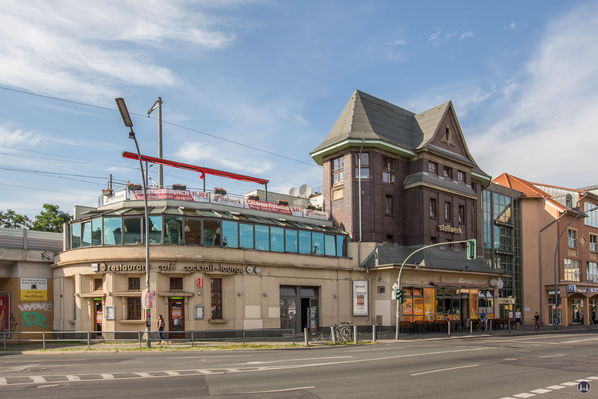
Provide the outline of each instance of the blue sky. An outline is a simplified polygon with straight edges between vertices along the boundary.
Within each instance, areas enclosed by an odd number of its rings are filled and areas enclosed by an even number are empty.
[[[598,142],[598,3],[594,1],[513,1],[495,2],[463,1],[305,1],[148,1],[2,0],[0,8],[0,210],[11,209],[34,218],[48,202],[72,214],[72,205],[96,206],[111,173],[116,182],[140,182],[138,162],[122,158],[122,151],[136,151],[118,112],[113,98],[123,96],[132,115],[142,155],[158,156],[158,126],[155,112],[150,119],[144,116],[158,97],[163,98],[164,158],[269,179],[269,191],[286,192],[305,183],[315,187],[322,183],[322,171],[308,155],[326,136],[356,88],[417,113],[452,99],[471,153],[482,169],[494,177],[506,172],[528,180],[570,187],[598,185],[594,151]],[[181,183],[198,190],[203,185],[197,173],[164,168],[165,184]],[[206,188],[223,187],[238,195],[261,186],[208,176]],[[150,177],[158,181],[156,165],[150,169]]]

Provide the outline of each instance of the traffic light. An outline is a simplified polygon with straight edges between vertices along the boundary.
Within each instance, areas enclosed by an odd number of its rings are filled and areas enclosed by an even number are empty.
[[[401,304],[404,302],[405,302],[405,295],[406,291],[401,289],[397,289],[395,294],[396,298]]]
[[[470,260],[476,259],[477,255],[476,246],[476,239],[468,239],[467,244],[467,259]]]

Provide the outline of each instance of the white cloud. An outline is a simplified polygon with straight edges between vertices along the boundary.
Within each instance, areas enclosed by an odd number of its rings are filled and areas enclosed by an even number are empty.
[[[507,172],[529,180],[564,186],[577,187],[595,184],[598,177],[598,172],[592,172],[595,168],[595,149],[598,145],[598,136],[595,132],[598,125],[598,114],[595,109],[598,102],[598,43],[595,39],[598,35],[598,5],[581,7],[550,24],[536,51],[532,56],[525,70],[509,81],[499,90],[501,94],[492,105],[492,115],[499,115],[493,119],[487,119],[473,130],[481,133],[469,138],[469,144],[482,168],[494,176]]]
[[[42,137],[38,135],[31,132],[24,132],[19,129],[14,131],[10,131],[0,126],[0,146],[12,147],[15,146],[34,146],[42,141]]]
[[[402,40],[397,40],[393,43],[396,45],[407,45],[406,41]]]
[[[444,35],[446,39],[449,39],[457,35],[457,31],[452,32],[454,33],[445,33],[445,35]]]
[[[0,84],[25,88],[36,92],[90,100],[115,97],[116,87],[124,83],[143,86],[158,87],[172,86],[178,82],[172,71],[155,63],[143,46],[161,46],[173,52],[178,47],[174,44],[184,43],[201,48],[212,49],[222,48],[234,40],[235,34],[226,32],[219,28],[222,24],[218,19],[211,17],[185,1],[160,2],[156,0],[140,2],[132,0],[107,0],[100,2],[82,2],[74,0],[58,0],[50,2],[35,0],[24,2],[17,0],[4,0],[0,6],[0,77]]]
[[[516,25],[513,21],[509,26],[505,26],[504,28],[505,30],[510,29],[516,29]]]
[[[387,59],[390,61],[396,62],[400,62],[406,59],[406,57],[404,53],[400,52],[392,52],[388,57]]]
[[[461,34],[460,39],[465,39],[465,38],[473,36],[473,32],[471,31],[467,32],[463,32],[465,33]]]
[[[429,36],[428,39],[428,41],[433,41],[437,39],[438,37],[442,32],[439,30]]]

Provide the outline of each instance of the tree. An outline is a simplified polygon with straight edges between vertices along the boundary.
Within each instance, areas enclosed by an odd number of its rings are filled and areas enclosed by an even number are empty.
[[[31,230],[53,232],[62,232],[63,223],[68,223],[72,218],[69,214],[59,210],[59,205],[45,204],[43,206],[43,210],[40,214],[36,216],[31,226]]]
[[[32,223],[30,219],[26,216],[15,213],[13,210],[9,209],[5,212],[0,211],[0,227],[7,228],[13,228],[20,229],[29,228]]]

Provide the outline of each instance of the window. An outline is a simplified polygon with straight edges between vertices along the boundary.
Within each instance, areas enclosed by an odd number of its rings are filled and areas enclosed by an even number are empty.
[[[261,225],[255,225],[255,249],[269,251],[270,246],[269,243],[269,227]]]
[[[103,288],[103,279],[101,278],[96,278],[98,279],[94,279],[94,291],[102,290]]]
[[[565,281],[580,281],[580,261],[571,259],[564,259],[564,277]]]
[[[361,156],[361,178],[364,179],[369,179],[369,154],[367,153],[362,153]],[[359,166],[359,157],[360,157],[358,153],[356,153],[355,156],[355,178],[358,179],[359,177],[358,164]]]
[[[71,248],[73,249],[82,247],[81,246],[81,224],[79,223],[75,223],[71,224]]]
[[[286,252],[298,253],[298,231],[294,230],[286,229],[285,232],[285,242]]]
[[[437,244],[438,242],[438,241],[437,237],[431,237],[430,240],[430,244]]]
[[[386,235],[386,242],[391,243],[393,243],[393,235]]]
[[[335,241],[336,237],[333,235],[327,235],[329,234],[325,235],[325,255],[330,256],[336,256],[336,248]]]
[[[184,228],[184,240],[185,244],[196,245],[201,245],[202,242],[201,237],[202,228],[201,224],[201,220],[193,219],[185,219],[184,222],[185,227]]]
[[[162,216],[151,216],[148,218],[149,224],[149,244],[162,244]]]
[[[577,232],[578,231],[569,229],[568,232],[568,244],[569,248],[577,248]]]
[[[597,248],[598,236],[590,234],[590,245],[589,247],[591,252],[596,252],[597,250]]]
[[[394,185],[395,179],[395,170],[394,165],[395,161],[391,158],[387,157],[383,157],[383,182],[389,183],[393,183]]]
[[[389,195],[386,195],[386,214],[388,215],[392,215],[393,213],[393,197]]]
[[[428,171],[431,173],[437,174],[437,164],[432,162],[429,162],[428,165]]]
[[[170,289],[173,290],[182,290],[183,288],[183,278],[181,277],[171,277],[170,280]]]
[[[102,234],[102,218],[92,219],[91,230],[92,228],[91,235],[91,245],[94,246],[98,246],[102,244],[101,240]]]
[[[310,254],[312,245],[311,242],[311,232],[305,231],[299,231],[299,253],[302,254]]]
[[[457,178],[459,182],[465,182],[465,173],[461,171],[458,171],[457,174]]]
[[[82,237],[81,246],[83,247],[87,247],[91,246],[91,234],[92,232],[91,227],[91,223],[89,222],[84,222],[86,223],[82,223]]]
[[[448,221],[452,220],[452,206],[451,202],[445,202],[445,220]]]
[[[222,319],[222,279],[211,279],[211,313],[212,319]]]
[[[142,244],[141,219],[139,218],[123,218],[124,230],[124,244]]]
[[[435,198],[431,198],[430,201],[430,217],[435,218],[437,217],[437,202]]]
[[[459,223],[465,223],[465,206],[463,205],[459,205]]]
[[[203,242],[205,246],[220,246],[221,234],[220,221],[209,220],[205,220],[203,230]]]
[[[584,223],[589,226],[596,227],[598,228],[598,208],[597,210],[589,211],[597,207],[596,206],[595,204],[590,202],[586,202],[585,204],[584,202],[584,210],[588,216],[584,218]]]
[[[324,253],[324,234],[322,233],[315,233],[315,231],[312,235],[312,254],[318,254],[320,255]]]
[[[571,208],[572,208],[572,196],[569,194],[567,194],[566,197],[566,207]]]
[[[332,160],[332,177],[333,185],[335,185],[343,182],[344,180],[344,172],[343,170],[344,166],[344,162],[343,157],[340,157]]]
[[[446,165],[443,169],[444,178],[445,177],[452,179],[452,168],[446,167]]]
[[[471,187],[473,191],[477,194],[477,184],[475,183],[471,183]]]
[[[245,224],[241,223],[239,226],[239,230],[240,248],[254,248],[254,231],[253,233],[254,226],[250,224]]]
[[[285,248],[284,237],[284,228],[272,227],[270,229],[270,241],[271,251],[278,252],[284,252]]]
[[[141,320],[141,298],[139,297],[130,297],[128,298],[127,299],[127,319],[132,320]]]
[[[222,237],[223,247],[238,248],[239,237],[238,230],[238,222],[224,221],[222,223]]]
[[[169,244],[174,245],[182,244],[182,230],[183,232],[182,223],[182,218],[165,217],[164,242],[165,244]]]
[[[588,262],[586,275],[587,273],[587,282],[598,283],[598,263],[590,262]]]
[[[131,291],[139,291],[140,289],[140,277],[130,277],[128,280],[129,284],[129,288],[127,288]]]

